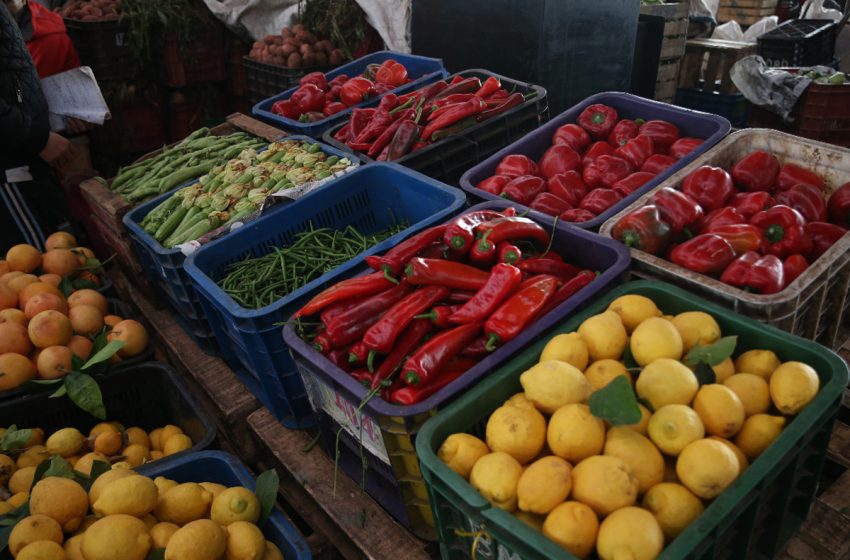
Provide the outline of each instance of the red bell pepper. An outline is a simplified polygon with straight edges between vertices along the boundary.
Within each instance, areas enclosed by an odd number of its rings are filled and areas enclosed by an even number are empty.
[[[326,103],[322,111],[325,116],[330,116],[337,113],[347,109],[347,108],[343,103],[334,101],[335,102]]]
[[[476,91],[474,95],[483,99],[490,97],[490,96],[501,88],[501,84],[499,79],[494,76],[489,76],[482,84],[480,88]]]
[[[398,337],[392,349],[384,358],[374,373],[371,382],[371,388],[374,389],[383,381],[391,377],[395,372],[403,363],[407,356],[417,348],[428,334],[434,329],[434,325],[432,321],[425,319],[414,319],[405,329],[403,333]]]
[[[680,132],[677,126],[669,122],[661,120],[649,120],[641,125],[640,130],[640,134],[648,136],[652,139],[657,154],[667,154],[670,148],[680,137]]]
[[[740,255],[747,252],[760,250],[764,240],[761,230],[757,227],[751,224],[731,224],[729,225],[717,226],[704,230],[703,233],[711,233],[724,238],[730,243],[735,251],[736,255]]]
[[[331,344],[331,348],[340,348],[353,343],[361,339],[366,331],[379,319],[384,311],[407,295],[413,288],[406,283],[402,283],[390,289],[365,299],[363,302],[342,313],[328,323],[324,333]]]
[[[487,273],[477,268],[465,264],[439,259],[426,259],[415,257],[408,264],[405,271],[408,282],[414,285],[437,285],[446,286],[458,290],[478,290],[485,284],[488,277]]]
[[[596,215],[586,209],[574,208],[564,212],[560,215],[560,219],[567,222],[578,223],[590,221],[594,219]]]
[[[750,223],[761,229],[764,237],[763,252],[775,255],[781,258],[796,253],[807,255],[812,251],[812,240],[805,232],[804,227],[805,221],[801,214],[792,208],[784,205],[777,205],[769,209],[758,213],[750,219]]]
[[[400,275],[409,261],[421,251],[436,241],[441,240],[448,226],[444,224],[426,229],[399,243],[382,256],[372,255],[365,258],[366,263],[373,269],[383,271],[386,276],[396,276]]]
[[[326,334],[322,332],[320,333],[313,339],[312,346],[321,353],[326,355],[332,350],[333,346]]]
[[[537,176],[527,175],[514,178],[503,187],[501,194],[502,197],[524,205],[529,205],[534,198],[539,194],[545,191],[547,183],[541,178]]]
[[[533,209],[544,213],[551,216],[560,216],[560,214],[572,208],[569,202],[549,192],[541,192],[532,200],[529,206]]]
[[[519,262],[523,254],[521,249],[516,245],[512,243],[503,241],[497,245],[497,258],[498,262],[514,265]]]
[[[707,212],[724,207],[736,191],[731,176],[722,168],[705,165],[696,169],[685,178],[682,184],[681,190],[697,202]]]
[[[397,87],[408,82],[408,72],[404,65],[392,59],[388,59],[383,62],[375,73],[375,82],[386,84],[393,87]]]
[[[547,183],[547,191],[566,201],[573,207],[577,206],[589,190],[585,184],[579,172],[575,171],[571,171],[551,177]]]
[[[732,207],[724,207],[713,210],[707,214],[699,226],[702,233],[706,232],[713,228],[726,225],[741,224],[745,224],[749,221],[745,218]]]
[[[436,378],[438,373],[471,342],[481,333],[482,323],[476,322],[458,326],[452,329],[442,331],[419,347],[406,361],[402,367],[402,378],[408,385],[417,386],[426,386]]]
[[[783,264],[784,278],[785,286],[788,286],[808,268],[809,264],[805,257],[796,253],[786,258]]]
[[[631,164],[620,157],[607,155],[602,155],[592,161],[583,168],[582,173],[582,178],[586,185],[592,189],[599,187],[611,188],[613,184],[629,175],[635,171]]]
[[[484,333],[488,338],[486,349],[492,349],[498,345],[506,343],[514,338],[539,315],[539,313],[554,295],[557,289],[558,281],[554,276],[541,275],[522,287],[493,312],[484,325]]]
[[[490,270],[490,275],[484,286],[477,291],[475,295],[448,319],[449,323],[462,324],[484,321],[509,297],[518,289],[522,281],[522,273],[518,267],[509,264],[501,263],[496,265]]]
[[[730,207],[734,208],[743,216],[748,219],[753,215],[769,208],[776,204],[775,199],[768,193],[764,191],[758,191],[754,192],[750,192],[736,193],[728,203]]]
[[[598,188],[589,192],[582,200],[579,207],[589,211],[597,215],[601,214],[622,200],[622,196],[616,191],[611,189]]]
[[[506,240],[527,239],[535,241],[544,247],[549,245],[550,240],[549,234],[542,226],[530,219],[523,217],[516,216],[499,218],[482,224],[476,227],[476,233],[482,235],[487,234],[489,241],[495,244]]]
[[[348,75],[344,74],[340,74],[327,82],[330,87],[338,86],[340,87],[351,78]]]
[[[651,200],[657,206],[662,221],[670,225],[672,235],[676,236],[684,232],[685,236],[689,238],[696,233],[696,226],[703,217],[703,210],[697,202],[686,194],[669,187],[664,187],[655,193]]]
[[[379,109],[383,109],[387,111],[393,111],[398,108],[404,108],[408,107],[412,104],[412,100],[407,100],[404,105],[405,106],[400,107],[400,103],[399,98],[396,94],[389,93],[380,99],[378,106]],[[390,112],[391,115],[395,114],[394,112]]]
[[[773,155],[764,151],[757,151],[749,154],[733,166],[731,173],[734,182],[746,191],[772,191],[780,170],[779,160]]]
[[[386,354],[390,352],[397,338],[416,316],[435,305],[449,294],[450,288],[443,286],[432,285],[422,287],[407,295],[390,307],[363,335],[363,342],[368,350],[381,354]]]
[[[678,161],[671,156],[657,153],[650,156],[643,164],[640,168],[640,171],[645,172],[652,173],[656,175],[661,173],[676,163]]]
[[[780,192],[776,194],[775,200],[777,204],[788,206],[798,211],[807,222],[814,222],[825,221],[827,218],[827,207],[821,190],[814,186],[804,183],[800,183]]]
[[[299,85],[303,86],[309,83],[313,84],[323,91],[327,91],[329,89],[327,80],[325,74],[317,71],[318,72],[312,72],[305,75],[299,79]]]
[[[506,175],[494,175],[483,180],[476,185],[476,187],[494,195],[500,195],[505,185],[515,177]]]
[[[582,156],[582,166],[586,166],[597,158],[603,155],[614,155],[615,150],[607,141],[598,141],[589,146]]]
[[[615,126],[618,120],[618,115],[616,110],[609,106],[602,104],[594,104],[585,108],[580,114],[577,120],[578,124],[588,132],[593,139],[597,140],[606,140]]]
[[[336,302],[357,297],[372,295],[388,289],[395,285],[391,281],[386,279],[382,271],[342,281],[324,290],[314,297],[293,315],[293,318],[308,316],[319,312],[327,306]]]
[[[272,112],[283,116],[290,119],[298,119],[301,113],[295,104],[291,99],[276,101],[272,106]]]
[[[368,99],[373,87],[373,82],[366,78],[362,77],[355,77],[346,81],[341,87],[339,97],[341,102],[350,107],[360,103]]]
[[[704,233],[696,236],[672,249],[670,253],[670,260],[674,263],[699,273],[713,275],[721,272],[735,259],[736,255],[732,245],[721,236],[710,233]]]
[[[813,186],[822,192],[824,188],[824,182],[822,177],[815,173],[809,170],[791,163],[787,163],[782,166],[776,179],[776,191],[784,191],[798,184],[805,184]]]
[[[474,235],[474,231],[477,226],[492,219],[503,217],[503,214],[493,210],[479,210],[481,211],[467,212],[453,219],[448,223],[443,235],[442,241],[451,252],[460,255],[466,254],[471,248],[475,239]]]
[[[671,156],[677,159],[681,159],[703,144],[704,140],[697,138],[684,137],[677,140],[670,146],[668,153]]]
[[[556,144],[547,149],[539,162],[539,170],[544,179],[548,179],[558,174],[579,169],[581,165],[581,156],[569,146],[561,144]]]
[[[504,175],[514,177],[525,175],[539,175],[539,170],[537,164],[531,159],[524,155],[518,154],[513,154],[505,156],[497,166],[495,170],[495,175]]]
[[[619,194],[624,198],[640,189],[645,184],[654,178],[656,176],[652,173],[640,172],[635,172],[620,180],[613,184],[611,189]]]
[[[557,129],[553,135],[551,140],[553,145],[563,144],[568,146],[580,154],[591,144],[591,140],[589,134],[581,127],[575,124],[570,123],[562,126]]]
[[[388,400],[393,403],[404,406],[409,406],[423,401],[436,393],[460,377],[477,363],[477,360],[466,358],[455,358],[448,363],[445,367],[434,376],[434,380],[424,386],[400,386],[391,391]]]
[[[328,306],[322,310],[319,315],[322,325],[323,323],[325,330],[332,320],[346,311],[353,308],[370,297],[365,297],[363,298],[357,298],[349,300],[344,300]]]
[[[612,145],[615,149],[625,145],[630,140],[638,136],[639,132],[639,126],[635,121],[628,119],[622,119],[615,125],[607,139],[608,143]]]
[[[770,294],[779,292],[785,287],[786,283],[784,276],[784,270],[782,261],[774,255],[760,255],[754,251],[743,254],[728,266],[721,276],[721,281],[733,286],[752,289],[762,294]]]
[[[844,184],[831,194],[829,198],[827,206],[828,212],[828,217],[830,222],[844,227],[850,226],[850,182]]]
[[[308,83],[301,86],[291,95],[290,99],[301,114],[313,111],[321,111],[325,102],[325,95],[323,90],[313,83]]]
[[[634,138],[627,141],[626,143],[615,150],[613,154],[627,161],[636,169],[640,169],[644,164],[654,153],[653,141],[649,136],[643,135],[639,135]]]
[[[555,293],[539,313],[540,316],[545,316],[548,312],[552,310],[597,278],[597,273],[591,270],[582,270],[572,278],[564,283]]]
[[[818,258],[847,233],[847,229],[838,225],[824,222],[815,222],[807,222],[804,228],[806,234],[811,238],[813,247],[810,256],[813,261]]]
[[[662,220],[658,207],[654,205],[647,205],[633,211],[619,219],[612,230],[612,237],[630,247],[644,251],[651,254],[657,255],[664,251],[670,241],[672,233],[669,225]]]

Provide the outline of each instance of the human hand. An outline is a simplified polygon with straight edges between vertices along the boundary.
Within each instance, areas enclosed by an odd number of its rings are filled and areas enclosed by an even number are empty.
[[[44,161],[53,166],[58,167],[70,160],[73,154],[73,149],[70,141],[59,134],[50,131],[47,143],[39,154]]]
[[[70,117],[66,117],[66,126],[65,131],[71,135],[77,135],[82,134],[90,130],[93,126],[92,124],[82,120]]]

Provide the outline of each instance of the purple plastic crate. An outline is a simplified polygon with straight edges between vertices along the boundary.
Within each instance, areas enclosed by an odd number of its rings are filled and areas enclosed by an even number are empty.
[[[551,139],[555,131],[564,124],[576,123],[579,115],[587,106],[598,103],[608,105],[616,109],[620,118],[669,121],[679,127],[682,136],[705,138],[705,143],[645,184],[639,189],[590,221],[574,224],[580,228],[595,231],[609,218],[624,208],[641,195],[654,187],[716,144],[730,132],[731,126],[728,120],[720,116],[694,111],[620,92],[607,92],[594,95],[557,116],[541,127],[501,150],[467,171],[460,179],[460,186],[477,200],[497,200],[501,198],[475,187],[482,180],[493,175],[500,160],[509,154],[523,154],[537,161],[551,145]]]
[[[541,337],[554,326],[623,279],[630,264],[629,252],[620,244],[562,222],[553,225],[554,218],[532,210],[527,216],[555,233],[552,248],[572,264],[601,272],[596,280],[529,327],[518,337],[499,348],[460,377],[424,401],[411,406],[391,404],[376,396],[361,406],[362,414],[357,410],[369,392],[347,373],[332,364],[312,346],[298,336],[292,323],[284,328],[283,335],[305,384],[311,405],[317,414],[325,449],[332,458],[336,458],[336,436],[340,432],[339,467],[355,480],[361,481],[363,474],[361,452],[368,460],[364,483],[367,492],[396,518],[421,538],[435,539],[434,521],[415,453],[414,438],[423,423],[438,410],[502,363]],[[509,201],[501,200],[474,205],[469,211],[488,209],[502,210],[516,205]],[[363,264],[360,274],[370,271]]]

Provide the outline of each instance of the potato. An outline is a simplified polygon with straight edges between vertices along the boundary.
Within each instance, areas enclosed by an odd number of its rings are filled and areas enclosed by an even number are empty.
[[[300,54],[296,52],[291,53],[286,60],[286,66],[291,67],[297,68],[302,66],[302,58]]]
[[[286,58],[282,56],[274,56],[272,62],[274,64],[280,66],[285,66],[286,62]]]
[[[268,35],[263,38],[263,42],[268,45],[274,44],[275,39],[277,36],[272,35]]]
[[[294,37],[290,37],[286,39],[285,38],[283,43],[284,45],[288,44],[292,46],[297,50],[300,46],[300,44]]]
[[[302,32],[306,31],[306,28],[301,23],[294,25],[291,29],[293,34],[297,34],[298,32]]]
[[[340,49],[335,49],[330,53],[329,60],[329,64],[335,66],[341,64],[345,59],[344,55]]]
[[[320,52],[315,53],[316,61],[316,65],[320,66],[324,66],[328,65],[328,55],[324,52],[320,51]]]
[[[282,54],[287,57],[294,52],[297,52],[297,50],[293,45],[289,44],[285,44],[281,46]]]
[[[307,43],[303,43],[300,48],[299,51],[302,56],[302,57],[313,53],[313,49],[311,45]]]
[[[308,67],[316,66],[317,60],[316,55],[312,52],[303,55],[303,66]]]
[[[289,27],[283,27],[281,31],[281,36],[285,39],[293,36],[293,33]]]

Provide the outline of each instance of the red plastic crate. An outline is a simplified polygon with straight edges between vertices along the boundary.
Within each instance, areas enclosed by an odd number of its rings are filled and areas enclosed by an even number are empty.
[[[191,38],[185,45],[181,45],[176,34],[169,34],[166,38],[164,53],[164,62],[167,86],[176,87],[183,87],[190,84],[226,80],[227,74],[223,34],[220,29],[210,29],[199,33]]]

